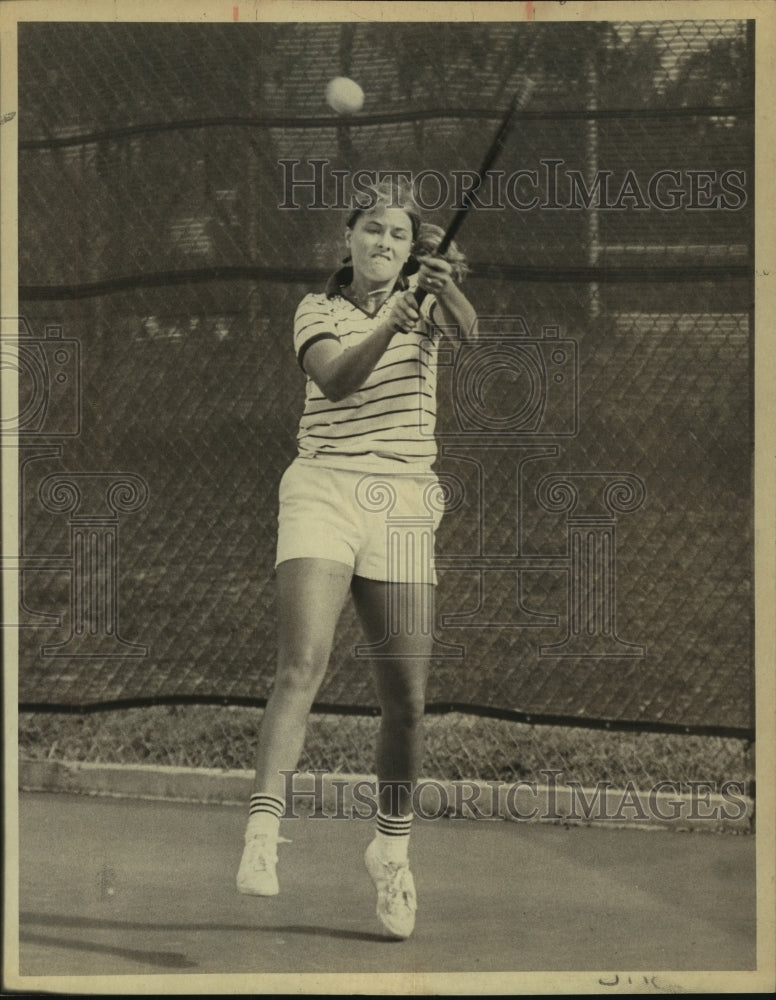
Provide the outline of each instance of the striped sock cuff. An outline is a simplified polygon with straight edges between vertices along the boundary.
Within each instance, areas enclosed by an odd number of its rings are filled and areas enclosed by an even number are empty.
[[[272,795],[260,793],[255,793],[250,796],[249,807],[249,816],[252,817],[256,815],[264,814],[273,816],[279,819],[283,815],[285,808],[285,804],[284,800]]]
[[[398,837],[409,836],[413,817],[412,814],[405,816],[387,816],[378,811],[377,816],[377,831],[382,834],[391,837]]]

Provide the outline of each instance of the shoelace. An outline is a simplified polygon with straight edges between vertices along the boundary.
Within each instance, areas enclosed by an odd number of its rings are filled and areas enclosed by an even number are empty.
[[[280,843],[292,843],[292,841],[285,837],[279,836],[275,839],[271,839],[265,834],[258,834],[248,839],[248,843],[255,840],[262,841],[262,845],[263,850],[253,853],[251,859],[252,866],[254,870],[263,871],[267,869],[268,862],[271,858],[274,864],[277,860],[276,854],[273,850],[270,856],[270,850]]]
[[[380,862],[386,871],[385,884],[384,888],[390,898],[391,902],[395,901],[397,897],[408,897],[407,902],[411,901],[412,893],[408,878],[409,874],[409,868],[406,863],[402,864],[395,862]]]

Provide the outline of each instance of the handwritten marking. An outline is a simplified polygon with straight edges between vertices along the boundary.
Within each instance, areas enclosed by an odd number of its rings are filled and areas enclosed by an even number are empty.
[[[640,992],[645,992],[644,987],[663,993],[676,993],[685,992],[684,988],[675,983],[661,982],[658,978],[657,974],[636,976],[628,975],[621,975],[614,973],[612,979],[602,977],[598,979],[598,985],[609,988],[634,986],[638,988]]]

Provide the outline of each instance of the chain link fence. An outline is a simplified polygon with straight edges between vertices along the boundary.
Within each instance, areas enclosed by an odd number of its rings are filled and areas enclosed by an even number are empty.
[[[451,350],[440,361],[439,471],[457,496],[440,527],[436,654],[428,692],[431,721],[429,768],[446,776],[520,775],[530,761],[557,759],[586,776],[620,773],[613,747],[639,776],[668,773],[690,740],[701,740],[709,768],[734,759],[753,732],[752,492],[753,34],[743,20],[631,24],[23,24],[19,32],[20,455],[20,742],[24,753],[107,753],[101,736],[70,744],[74,708],[179,700],[181,707],[126,708],[125,724],[105,715],[105,729],[129,761],[146,759],[137,731],[186,713],[213,766],[251,766],[249,738],[272,679],[274,660],[273,572],[277,483],[293,456],[304,387],[289,337],[295,305],[340,263],[347,191],[358,170],[409,172],[431,219],[444,226],[478,165],[512,92],[530,75],[535,89],[460,235],[472,269],[466,290],[482,317],[484,348]],[[375,702],[354,616],[347,611],[316,709],[363,713],[317,720],[314,759],[319,766],[367,771]],[[357,78],[368,95],[361,115],[336,119],[322,101],[326,81],[339,73]],[[87,590],[95,607],[104,591],[104,615],[83,624]],[[184,705],[191,701],[257,705],[257,709]],[[181,752],[196,767],[204,762],[196,747]]]
[[[752,763],[741,739],[719,736],[607,731],[544,724],[534,725],[455,712],[427,716],[423,775],[438,781],[466,780],[546,783],[548,771],[562,771],[563,783],[572,781],[591,786],[606,780],[614,787],[652,788],[662,782],[676,782],[684,788],[691,782],[708,782],[717,788],[732,780],[753,793]],[[20,753],[25,760],[238,770],[251,770],[255,764],[262,709],[228,706],[170,704],[71,714],[21,713],[19,734]],[[323,770],[333,774],[374,774],[374,752],[379,722],[378,716],[317,713],[311,716],[305,746],[298,766],[300,771]]]

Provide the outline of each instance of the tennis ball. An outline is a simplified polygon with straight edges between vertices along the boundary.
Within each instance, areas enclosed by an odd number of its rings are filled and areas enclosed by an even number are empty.
[[[357,82],[347,77],[337,77],[330,80],[326,88],[325,98],[330,107],[339,114],[352,114],[358,112],[364,104],[364,92]]]

